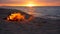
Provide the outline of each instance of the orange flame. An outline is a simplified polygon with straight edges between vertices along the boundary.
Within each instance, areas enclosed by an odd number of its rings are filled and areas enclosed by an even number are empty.
[[[16,20],[20,21],[21,20],[25,21],[29,21],[33,18],[31,16],[29,19],[25,19],[25,15],[21,15],[20,13],[15,13],[17,12],[13,13],[7,17],[8,22],[9,20],[16,21]]]
[[[7,19],[8,20],[19,20],[24,19],[24,16],[19,13],[14,13],[10,15],[9,15]]]

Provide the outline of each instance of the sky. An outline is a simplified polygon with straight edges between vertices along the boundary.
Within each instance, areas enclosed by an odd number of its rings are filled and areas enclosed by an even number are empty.
[[[24,6],[29,4],[33,4],[37,6],[60,6],[60,0],[0,0],[0,6]]]

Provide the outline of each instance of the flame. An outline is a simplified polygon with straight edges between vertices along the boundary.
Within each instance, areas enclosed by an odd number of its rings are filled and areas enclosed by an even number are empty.
[[[29,17],[29,19],[25,19],[25,15],[23,15],[19,13],[13,13],[7,17],[7,20],[10,21],[10,20],[14,21],[18,20],[18,21],[22,20],[26,22],[26,21],[30,21],[32,18],[33,17]]]
[[[7,19],[8,20],[19,20],[24,19],[24,16],[19,13],[14,13],[10,15],[9,15]]]

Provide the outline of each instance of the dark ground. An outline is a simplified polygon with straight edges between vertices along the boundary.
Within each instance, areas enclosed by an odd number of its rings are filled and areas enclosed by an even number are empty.
[[[0,34],[60,34],[60,19],[58,20],[56,20],[52,19],[54,20],[50,19],[46,19],[37,17],[35,18],[31,21],[25,24],[21,24],[20,22],[13,22],[15,21],[9,22],[5,21],[3,18],[7,16],[12,10],[10,10],[0,9]],[[5,11],[2,11],[3,10]],[[8,11],[8,12],[7,13],[7,11]]]

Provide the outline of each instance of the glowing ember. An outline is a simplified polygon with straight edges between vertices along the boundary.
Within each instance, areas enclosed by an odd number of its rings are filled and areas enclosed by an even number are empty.
[[[20,19],[24,20],[24,16],[19,13],[14,13],[12,14],[7,17],[7,20],[22,20]]]
[[[15,21],[19,21],[24,20],[22,21],[26,20],[25,17],[26,16],[19,13],[13,13],[7,17],[7,20]],[[27,20],[31,20],[33,18],[31,17]]]

